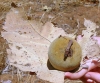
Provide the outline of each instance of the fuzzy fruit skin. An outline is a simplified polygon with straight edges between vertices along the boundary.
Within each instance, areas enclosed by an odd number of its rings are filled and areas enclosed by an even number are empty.
[[[62,71],[69,71],[73,70],[78,67],[79,67],[82,57],[82,51],[80,46],[77,42],[77,41],[71,38],[63,36],[62,36],[60,37],[59,37],[52,42],[49,48],[48,57],[51,64],[54,68]],[[73,46],[72,44],[71,48],[73,52],[73,55],[71,57],[67,57],[67,58],[64,62],[64,56],[65,50],[68,44],[69,40],[72,40],[73,42]]]

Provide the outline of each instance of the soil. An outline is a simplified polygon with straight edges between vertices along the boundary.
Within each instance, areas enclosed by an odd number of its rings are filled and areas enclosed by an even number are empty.
[[[94,22],[99,26],[100,26],[100,13],[99,2],[96,0],[84,1],[76,0],[76,2],[73,0],[68,0],[72,2],[68,2],[67,0],[34,0],[0,0],[0,33],[3,30],[2,27],[4,25],[6,14],[11,10],[9,9],[13,8],[20,10],[24,10],[23,19],[28,20],[35,20],[43,22],[41,23],[46,23],[47,21],[51,21],[54,25],[60,28],[62,28],[64,29],[66,33],[73,33],[77,30],[79,31],[75,34],[77,35],[80,35],[85,28],[84,23],[84,19],[88,19]],[[0,80],[10,80],[13,82],[11,83],[19,83],[19,81],[15,73],[13,76],[12,76],[11,72],[10,74],[2,74],[2,70],[7,66],[5,63],[7,55],[6,49],[8,48],[7,41],[5,39],[4,40],[0,34]],[[30,79],[30,83],[51,83],[49,82],[45,81],[38,78],[34,75],[31,75]],[[79,80],[74,80],[76,81],[66,79],[65,82],[66,83],[83,83]],[[26,75],[20,82],[20,83],[24,83],[25,79],[28,77]],[[97,31],[97,36],[100,36],[100,28],[98,28]],[[79,22],[79,27],[77,27],[77,26]],[[1,83],[3,82],[0,81],[0,82]]]

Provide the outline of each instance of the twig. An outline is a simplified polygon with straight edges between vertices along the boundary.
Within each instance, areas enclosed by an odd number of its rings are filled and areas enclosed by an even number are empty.
[[[43,13],[39,21],[40,21],[41,23],[42,19],[46,13],[47,12]]]
[[[65,51],[64,57],[64,61],[65,61],[67,57],[72,55],[71,45],[72,46],[73,45],[73,41],[71,40],[69,40],[68,45]]]

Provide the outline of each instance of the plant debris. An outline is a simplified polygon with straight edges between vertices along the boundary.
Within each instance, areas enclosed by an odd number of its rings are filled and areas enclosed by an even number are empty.
[[[73,53],[72,52],[71,46],[73,45],[73,41],[71,40],[69,40],[68,45],[65,50],[64,58],[64,62],[65,61],[67,57],[71,57]]]

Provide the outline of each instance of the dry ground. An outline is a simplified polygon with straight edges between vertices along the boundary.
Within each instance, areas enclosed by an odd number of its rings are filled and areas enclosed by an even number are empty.
[[[28,20],[35,20],[40,21],[44,23],[48,21],[50,21],[56,26],[62,28],[68,33],[72,33],[76,31],[78,29],[77,35],[81,34],[82,30],[84,30],[85,29],[84,24],[84,18],[88,19],[94,22],[98,25],[100,26],[100,8],[98,6],[98,2],[99,1],[95,2],[96,0],[93,0],[94,2],[91,2],[91,0],[87,2],[88,1],[82,2],[82,1],[70,3],[67,2],[67,0],[64,2],[60,0],[56,1],[58,0],[0,0],[0,33],[2,30],[2,26],[4,25],[5,17],[7,13],[11,8],[15,8],[22,11],[22,9],[25,13],[23,15],[23,19]],[[6,40],[3,39],[0,34],[0,80],[12,80],[12,83],[19,83],[17,78],[15,74],[13,79],[12,76],[12,74],[6,74],[2,75],[1,73],[3,69],[4,69],[6,65],[5,64],[6,54],[7,56],[6,50],[8,47]],[[32,75],[30,79],[30,83],[49,83],[49,82],[38,79],[35,75]],[[66,80],[65,83],[81,83],[81,81],[78,81]],[[97,31],[99,37],[100,33],[100,27]],[[24,83],[24,80],[27,78],[25,77],[24,77],[21,83]],[[79,30],[77,26],[77,25],[79,21]],[[47,9],[46,7],[47,5]]]

